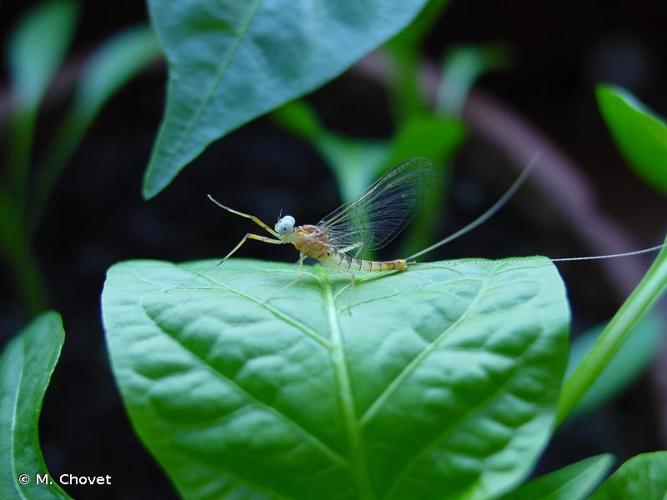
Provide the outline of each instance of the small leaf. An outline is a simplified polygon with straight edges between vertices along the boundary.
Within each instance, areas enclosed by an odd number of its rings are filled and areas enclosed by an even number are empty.
[[[77,114],[80,120],[87,122],[91,121],[108,99],[119,90],[141,70],[160,57],[161,49],[151,29],[145,26],[138,26],[126,30],[113,36],[102,45],[91,56],[89,63],[84,70],[75,97],[72,114]]]
[[[67,114],[50,143],[39,170],[30,221],[31,231],[34,232],[50,195],[61,172],[93,121],[106,102],[144,68],[160,56],[161,50],[153,33],[148,27],[141,26],[129,29],[115,35],[104,43],[91,56],[83,72],[75,93],[74,100]]]
[[[661,322],[657,317],[649,315],[641,320],[634,329],[627,340],[620,348],[618,352],[605,368],[602,373],[579,403],[573,413],[572,417],[589,411],[604,403],[634,382],[648,367],[652,361],[660,351],[663,335]],[[570,358],[566,378],[578,365],[593,345],[597,338],[604,329],[604,324],[590,330],[578,337],[572,342]]]
[[[78,11],[77,5],[70,1],[50,1],[40,5],[24,17],[10,38],[8,59],[11,84],[12,112],[10,128],[9,153],[7,162],[15,200],[20,212],[24,210],[26,202],[28,185],[28,174],[31,163],[32,145],[38,109],[46,90],[61,62],[71,41]]]
[[[569,314],[563,284],[555,267],[544,257],[499,260],[461,260],[424,264],[393,275],[365,275],[352,288],[346,275],[319,267],[306,267],[301,281],[285,289],[297,274],[295,265],[247,260],[207,261],[178,265],[156,261],[134,261],[117,264],[109,270],[102,297],[104,323],[114,372],[135,429],[184,497],[388,498],[479,498],[501,493],[526,477],[550,435],[566,356],[566,342]]]
[[[22,112],[35,110],[39,104],[49,83],[61,63],[72,36],[78,10],[77,5],[70,1],[49,1],[40,5],[26,16],[11,37],[9,45],[9,64],[12,83],[12,95],[14,102]]]
[[[435,115],[421,115],[417,114],[403,121],[392,142],[392,150],[390,159],[385,166],[390,167],[418,154],[432,160],[438,173],[433,178],[433,183],[430,190],[423,199],[415,221],[411,226],[405,238],[406,243],[401,248],[403,255],[411,255],[431,244],[435,228],[436,221],[442,213],[447,195],[447,176],[449,164],[447,160],[452,156],[462,143],[466,136],[466,130],[462,122],[456,119]]]
[[[502,500],[577,500],[586,498],[607,473],[613,462],[613,457],[609,455],[601,455],[589,458],[537,478],[521,486],[502,497]]]
[[[271,116],[276,123],[296,136],[315,145],[318,140],[323,135],[324,131],[318,117],[312,108],[304,100],[298,99],[286,104],[275,110]]]
[[[383,169],[387,167],[390,150],[390,144],[386,141],[375,141],[351,138],[326,130],[321,124],[314,110],[304,100],[298,100],[289,103],[275,111],[272,116],[276,123],[296,136],[309,142],[321,155],[326,161],[335,176],[342,200],[346,203],[356,198],[381,174]]]
[[[373,141],[354,139],[330,133],[324,133],[315,145],[327,161],[334,173],[344,202],[353,200],[362,194],[367,187],[377,178],[386,166],[390,151],[390,145],[385,141]]]
[[[502,69],[508,65],[508,57],[507,52],[503,47],[495,45],[473,45],[453,48],[447,55],[442,66],[442,73],[436,101],[436,107],[441,113],[453,116],[459,116],[462,110],[468,95],[475,82],[485,73],[492,70]]]
[[[44,475],[48,473],[41,451],[38,434],[38,425],[43,399],[50,379],[60,354],[64,338],[64,333],[60,316],[54,312],[47,312],[36,318],[6,346],[0,357],[0,499],[27,498],[61,499],[70,497],[56,484],[36,484],[36,474]],[[27,474],[30,482],[24,485],[19,482],[20,474]]]
[[[210,143],[254,118],[314,89],[342,73],[355,62],[405,27],[419,12],[427,0],[349,0],[323,3],[314,1],[297,2],[285,0],[238,2],[230,0],[190,2],[178,2],[174,0],[148,0],[151,21],[165,49],[170,70],[166,112],[144,180],[144,196],[150,199],[166,187],[183,167],[203,151]]]
[[[385,48],[388,54],[393,60],[394,71],[393,76],[388,82],[389,100],[399,123],[417,114],[425,114],[428,108],[419,79],[421,60],[420,46],[423,40],[446,6],[448,0],[429,0],[426,6],[413,22],[405,29],[387,43]]]
[[[641,454],[626,461],[615,473],[611,475],[593,495],[591,500],[620,500],[631,499],[654,500],[664,500],[667,496],[667,451]]]
[[[611,85],[598,85],[597,90],[597,97],[600,110],[618,146],[626,160],[640,177],[655,188],[667,194],[667,126],[664,120],[647,108],[631,94],[622,88]]]

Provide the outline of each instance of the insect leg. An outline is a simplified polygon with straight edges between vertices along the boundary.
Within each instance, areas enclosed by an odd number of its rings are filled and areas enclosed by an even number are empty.
[[[298,266],[297,277],[293,280],[268,297],[264,302],[267,302],[279,295],[282,292],[297,283],[302,279],[303,275],[303,263],[307,255],[301,252],[297,264]]]
[[[251,220],[261,227],[274,236],[278,238],[280,236],[272,228],[255,216],[241,212],[235,210],[222,204],[216,200],[209,194],[206,195],[213,203],[222,208],[234,214]]]
[[[273,239],[251,233],[247,233],[235,247],[217,264],[220,265],[232,255],[249,239],[253,239],[255,240],[273,244],[283,244],[284,242],[279,239]]]
[[[350,316],[352,315],[351,310],[352,300],[351,300],[354,293],[355,286],[356,280],[356,275],[353,273],[351,273],[352,276],[350,285],[350,290],[348,296],[348,300],[347,309],[348,313]]]

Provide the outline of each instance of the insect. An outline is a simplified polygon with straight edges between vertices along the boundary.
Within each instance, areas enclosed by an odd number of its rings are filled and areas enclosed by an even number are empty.
[[[222,208],[236,215],[250,219],[272,235],[272,238],[248,232],[242,239],[221,261],[228,259],[249,239],[275,244],[292,244],[300,253],[298,264],[302,265],[306,257],[314,258],[325,266],[351,272],[405,271],[412,262],[406,258],[386,261],[366,260],[358,257],[365,251],[382,248],[397,236],[413,217],[420,199],[427,194],[433,175],[433,166],[430,160],[418,157],[407,160],[395,167],[375,182],[357,199],[341,206],[314,225],[297,225],[294,217],[290,215],[280,217],[273,229],[255,216],[237,211],[222,204],[209,195],[209,199]]]
[[[232,209],[220,203],[209,194],[208,198],[218,206],[236,215],[250,219],[269,233],[272,237],[248,233],[240,241],[220,262],[227,260],[249,239],[277,245],[292,244],[299,252],[299,277],[305,257],[314,258],[323,265],[351,273],[364,272],[403,271],[415,263],[414,259],[431,251],[471,231],[493,216],[516,192],[535,166],[538,156],[534,157],[510,187],[494,204],[475,220],[438,242],[406,258],[386,261],[366,260],[358,257],[366,250],[380,249],[393,240],[410,221],[414,215],[420,199],[427,194],[433,178],[433,165],[430,160],[420,157],[409,159],[395,167],[375,182],[357,199],[341,206],[314,225],[297,225],[294,217],[290,215],[280,217],[273,229],[255,216]],[[605,255],[557,258],[550,260],[557,262],[604,259],[643,254],[662,249],[667,244],[662,244],[636,251]]]

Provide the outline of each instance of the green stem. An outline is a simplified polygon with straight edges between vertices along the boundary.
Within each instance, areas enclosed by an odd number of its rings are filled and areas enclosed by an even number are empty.
[[[31,158],[32,145],[36,114],[33,110],[29,110],[16,114],[10,126],[9,154],[7,160],[10,175],[14,193],[14,199],[20,214],[24,210],[27,198],[28,176]]]
[[[27,313],[33,315],[45,309],[46,297],[44,282],[38,264],[30,247],[24,225],[21,220],[18,208],[5,190],[0,189],[0,253],[4,258],[15,277],[15,285],[21,301]]]
[[[596,341],[593,346],[563,386],[556,417],[556,425],[560,425],[569,415],[600,375],[630,334],[637,323],[660,297],[667,283],[667,249],[663,249],[658,256],[640,282],[611,320]]]

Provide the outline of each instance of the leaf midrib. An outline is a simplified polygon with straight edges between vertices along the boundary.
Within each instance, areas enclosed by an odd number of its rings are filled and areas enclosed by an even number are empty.
[[[213,367],[208,362],[175,338],[167,331],[160,326],[148,313],[143,303],[143,297],[139,304],[144,313],[146,318],[168,338],[187,353],[202,366],[215,376],[248,398],[248,400],[260,407],[293,425],[296,429],[306,437],[321,451],[332,460],[333,463],[343,466],[347,466],[347,461],[329,446],[313,433],[309,431],[298,422],[275,407],[262,401],[232,379],[227,376]]]
[[[350,471],[354,478],[361,499],[375,499],[368,472],[368,467],[363,445],[361,430],[356,412],[348,368],[345,357],[344,346],[338,319],[338,313],[331,287],[326,271],[319,267],[320,281],[322,285],[324,304],[328,318],[331,337],[331,357],[338,385],[343,419],[347,435],[350,452]]]
[[[27,498],[23,493],[21,487],[18,483],[18,478],[15,461],[15,447],[16,443],[15,438],[17,422],[17,412],[24,371],[25,350],[25,345],[22,339],[19,339],[20,347],[18,350],[20,353],[20,364],[19,377],[15,393],[16,391],[15,403],[12,409],[12,416],[10,438],[10,456],[11,472],[15,491],[17,492],[20,498],[27,500]]]
[[[248,14],[242,25],[238,36],[235,41],[229,49],[213,82],[200,105],[196,110],[191,121],[175,146],[172,154],[175,156],[179,154],[183,146],[197,124],[204,110],[212,98],[223,77],[242,41],[249,30],[256,15],[262,0],[255,0],[254,5],[251,6]]]

